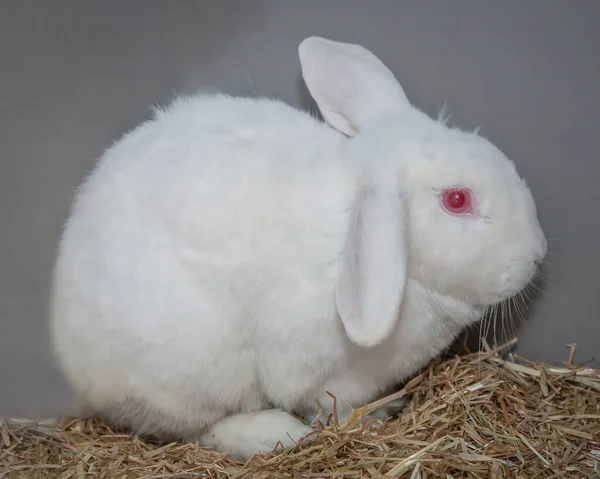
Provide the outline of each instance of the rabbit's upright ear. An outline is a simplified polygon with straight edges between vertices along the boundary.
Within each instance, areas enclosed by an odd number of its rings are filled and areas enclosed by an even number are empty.
[[[354,343],[363,347],[372,347],[378,345],[388,337],[396,325],[407,279],[407,206],[405,196],[392,185],[369,187],[362,191],[353,206],[352,217],[343,254],[341,272],[336,292],[337,309],[349,339]]]
[[[402,88],[391,71],[375,55],[361,45],[338,42],[319,37],[308,37],[299,44],[298,51],[303,77],[308,89],[318,106],[324,118],[332,127],[349,136],[355,136],[364,128],[393,114],[412,108]]]

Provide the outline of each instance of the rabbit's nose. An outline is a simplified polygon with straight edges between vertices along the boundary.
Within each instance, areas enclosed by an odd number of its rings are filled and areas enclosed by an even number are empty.
[[[534,257],[534,261],[537,265],[542,264],[547,253],[547,240],[540,226],[538,226],[535,235],[535,242],[533,250]]]
[[[544,262],[544,259],[546,255],[546,249],[545,242],[543,243],[539,243],[536,247],[534,251],[534,262],[538,265]]]
[[[547,240],[542,231],[541,233],[541,243],[542,243],[539,261],[543,261],[547,253]]]

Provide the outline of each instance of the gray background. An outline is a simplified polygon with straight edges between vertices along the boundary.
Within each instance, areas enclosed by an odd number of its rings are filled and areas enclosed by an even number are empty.
[[[513,158],[533,189],[552,254],[544,290],[525,329],[521,329],[519,353],[535,360],[566,359],[565,342],[579,342],[577,359],[585,362],[600,351],[598,259],[600,186],[600,121],[600,3],[596,0],[571,2],[542,0],[480,1],[334,1],[330,0],[216,1],[20,1],[0,1],[0,379],[0,415],[40,416],[68,411],[71,402],[67,390],[50,361],[45,323],[49,274],[57,241],[74,189],[105,147],[149,114],[149,105],[166,102],[176,92],[190,92],[199,87],[215,87],[232,93],[268,95],[313,108],[300,79],[296,48],[304,37],[315,34],[363,44],[382,58],[398,76],[411,100],[432,115],[447,101],[454,123],[465,128],[482,127],[482,133]]]

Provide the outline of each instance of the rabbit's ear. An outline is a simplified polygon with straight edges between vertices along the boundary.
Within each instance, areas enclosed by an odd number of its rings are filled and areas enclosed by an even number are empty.
[[[402,88],[391,71],[375,55],[361,45],[338,42],[319,37],[308,37],[299,44],[298,51],[303,78],[311,95],[314,99],[326,121],[337,130],[349,136],[355,136],[364,128],[383,119],[387,116],[412,108]]]
[[[407,208],[405,196],[392,186],[378,186],[366,189],[360,195],[353,208],[350,226],[343,254],[341,272],[336,292],[337,309],[349,339],[354,343],[363,347],[372,347],[378,345],[390,335],[396,324],[407,278]]]

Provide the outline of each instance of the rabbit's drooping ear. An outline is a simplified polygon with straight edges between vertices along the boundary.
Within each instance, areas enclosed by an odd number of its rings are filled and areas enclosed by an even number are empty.
[[[364,128],[390,115],[406,109],[412,108],[402,88],[391,71],[378,58],[365,48],[356,44],[338,42],[319,37],[308,37],[299,44],[298,51],[303,77],[308,89],[318,106],[324,118],[332,127],[349,136],[355,136]]]
[[[349,339],[354,343],[363,347],[372,347],[378,345],[390,335],[396,324],[407,278],[407,235],[406,200],[396,187],[390,185],[370,187],[362,191],[353,208],[352,217],[343,254],[341,273],[337,286],[336,297],[338,311]]]

